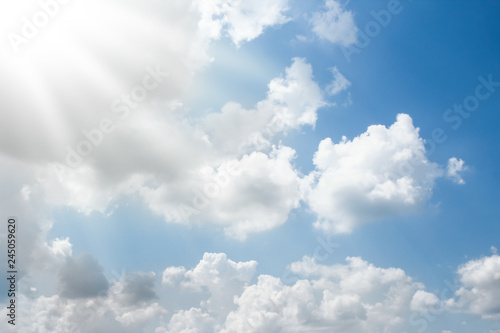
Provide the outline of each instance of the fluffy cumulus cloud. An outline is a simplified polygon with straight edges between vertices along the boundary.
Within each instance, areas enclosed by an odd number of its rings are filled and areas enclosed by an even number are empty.
[[[72,254],[72,245],[69,240],[69,238],[62,239],[56,238],[51,242],[50,250],[54,256],[62,258],[70,257]]]
[[[303,58],[294,58],[290,67],[286,68],[285,75],[271,80],[268,85],[267,98],[258,102],[254,109],[246,110],[236,103],[232,102],[226,104],[220,113],[213,113],[203,119],[202,127],[206,133],[211,144],[226,152],[240,152],[250,148],[258,150],[269,146],[269,141],[275,136],[293,129],[298,129],[302,126],[315,126],[317,118],[317,110],[326,105],[323,98],[321,89],[314,80],[312,66]],[[229,136],[233,140],[226,140]]]
[[[388,128],[382,125],[374,125],[369,127],[366,132],[351,140],[344,137],[340,143],[333,143],[330,138],[322,140],[314,157],[315,171],[304,179],[304,195],[310,207],[319,217],[314,227],[336,233],[350,233],[354,227],[365,222],[394,217],[409,212],[424,204],[431,194],[435,178],[442,176],[443,172],[438,165],[429,161],[426,155],[423,141],[419,135],[419,129],[413,126],[411,117],[405,114],[399,114],[395,123]]]
[[[156,333],[199,332],[329,332],[333,331],[352,332],[391,332],[412,331],[430,316],[449,310],[480,315],[486,318],[499,319],[498,286],[500,261],[498,254],[468,262],[458,268],[461,286],[456,292],[456,299],[441,299],[436,295],[425,290],[423,284],[415,281],[401,269],[378,267],[358,257],[348,257],[345,263],[326,265],[317,263],[314,258],[306,257],[289,265],[286,280],[268,275],[260,275],[253,284],[256,262],[233,262],[224,254],[206,254],[195,268],[187,270],[183,267],[170,267],[164,270],[163,280],[176,280],[175,284],[165,284],[165,288],[186,288],[203,294],[203,300],[176,311],[164,324],[156,329]]]
[[[298,206],[300,198],[299,179],[294,168],[291,163],[295,155],[294,149],[286,147],[279,147],[274,149],[268,154],[257,152],[244,156],[238,160],[232,160],[222,164],[216,169],[209,166],[193,173],[192,178],[183,182],[167,183],[154,188],[145,186],[140,189],[140,193],[152,210],[163,215],[167,221],[190,224],[209,222],[223,226],[225,231],[230,236],[244,240],[249,233],[271,229],[285,222],[290,211]]]
[[[411,302],[411,309],[416,312],[425,313],[429,312],[441,303],[441,302],[437,296],[431,293],[421,290],[420,290],[415,293]]]
[[[325,105],[321,90],[313,79],[311,66],[303,59],[295,58],[283,77],[273,79],[269,84],[267,98],[257,103],[255,109],[247,110],[236,103],[227,103],[219,113],[213,113],[206,116],[190,129],[193,133],[201,133],[192,142],[191,152],[198,152],[193,158],[191,170],[184,162],[181,168],[177,168],[176,178],[164,182],[165,176],[158,172],[149,178],[148,185],[140,185],[138,190],[151,209],[163,215],[167,221],[194,224],[208,222],[223,226],[227,235],[244,240],[249,233],[271,229],[285,222],[291,210],[299,206],[300,196],[299,185],[300,179],[292,163],[295,157],[295,150],[285,146],[272,146],[273,140],[279,135],[306,125],[315,126],[318,109]],[[165,156],[177,155],[166,152]]]
[[[459,279],[461,286],[456,292],[456,298],[448,300],[448,305],[451,309],[479,315],[485,318],[493,318],[500,321],[500,256],[494,254],[491,256],[470,261],[459,267],[458,271]]]
[[[317,119],[317,109],[325,105],[320,90],[317,84],[313,79],[312,68],[303,58],[294,58],[292,66],[286,69],[286,77],[278,78],[272,80],[269,85],[268,99],[260,103],[259,107],[276,109],[276,113],[272,122],[277,122],[282,124],[276,126],[280,129],[298,128],[303,125],[307,125],[314,126]]]
[[[153,272],[124,273],[117,281],[108,282],[107,293],[96,293],[97,288],[81,288],[77,297],[68,297],[55,294],[51,296],[21,295],[19,301],[23,306],[19,309],[21,318],[33,319],[19,322],[21,332],[75,332],[90,333],[116,331],[123,332],[183,333],[208,332],[324,332],[339,331],[353,333],[414,331],[417,318],[447,311],[470,313],[495,320],[499,320],[498,285],[500,273],[500,258],[497,254],[468,262],[458,268],[461,287],[456,290],[456,298],[440,300],[436,295],[425,290],[423,285],[410,277],[400,268],[381,268],[358,257],[348,257],[345,262],[328,265],[320,264],[313,258],[306,256],[288,266],[287,279],[266,275],[255,276],[257,262],[252,260],[235,262],[223,253],[205,253],[199,263],[191,269],[172,266],[165,269],[161,278]],[[90,272],[82,273],[81,281],[100,274],[100,268],[95,259],[83,259],[73,258],[81,266],[88,266]],[[0,328],[5,328],[6,322],[2,320]],[[183,298],[176,303],[175,297]]]
[[[162,285],[173,287],[179,284],[177,283],[182,280],[186,271],[185,267],[179,266],[181,267],[172,267],[174,266],[166,268],[163,272],[162,277]]]
[[[201,0],[196,1],[202,9],[203,17],[201,24],[209,30],[214,36],[218,36],[224,28],[235,44],[239,46],[242,42],[252,40],[262,34],[265,28],[272,26],[286,23],[289,19],[283,14],[288,8],[288,0],[276,0],[268,1],[262,0],[249,2],[241,0],[211,0],[207,1]]]
[[[189,333],[216,332],[216,330],[219,326],[215,318],[210,315],[199,308],[192,308],[188,310],[181,310],[173,315],[169,323],[167,328],[161,327],[156,328],[155,333]]]
[[[167,268],[163,274],[163,281],[168,280],[174,275],[178,280],[179,287],[196,291],[201,291],[206,288],[210,295],[209,299],[202,303],[203,307],[208,311],[212,313],[227,314],[234,304],[234,296],[239,295],[250,282],[255,273],[257,261],[239,262],[237,263],[227,258],[226,254],[220,253],[205,253],[202,259],[194,269],[185,271],[177,267],[173,268]],[[178,279],[179,274],[183,271],[183,276]],[[186,315],[194,315],[191,313]]]
[[[340,45],[345,46],[351,45],[355,43],[357,39],[357,28],[354,21],[354,17],[351,11],[346,11],[338,0],[325,0],[325,10],[314,14],[311,21],[313,27],[313,31],[321,38]]]
[[[394,268],[379,268],[359,258],[347,258],[347,263],[328,266],[316,263],[314,259],[307,257],[290,265],[289,269],[297,278],[295,282],[286,285],[281,279],[267,275],[260,275],[255,284],[249,284],[254,273],[256,263],[252,261],[235,263],[222,254],[205,254],[203,259],[194,269],[186,271],[177,267],[167,268],[164,273],[164,279],[172,275],[184,274],[177,283],[184,288],[194,288],[205,287],[209,290],[208,300],[201,301],[199,305],[177,311],[164,326],[156,328],[156,332],[236,332],[330,332],[336,330],[347,332],[365,332],[369,330],[379,332],[393,332],[405,327],[412,305],[412,299],[419,298],[423,286],[413,280],[400,269]],[[214,307],[215,303],[224,304],[224,307]]]

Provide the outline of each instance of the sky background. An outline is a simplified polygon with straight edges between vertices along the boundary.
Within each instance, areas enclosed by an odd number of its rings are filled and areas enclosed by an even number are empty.
[[[500,332],[500,288],[499,223],[498,124],[500,120],[500,44],[500,1],[336,1],[260,0],[247,3],[235,0],[145,1],[40,1],[0,4],[1,47],[0,112],[0,203],[5,222],[8,216],[18,217],[18,332],[347,332]],[[6,229],[1,231],[2,263],[6,262]],[[0,297],[3,309],[9,300],[3,291]],[[3,318],[0,328],[15,331]],[[104,134],[103,121],[114,128]]]

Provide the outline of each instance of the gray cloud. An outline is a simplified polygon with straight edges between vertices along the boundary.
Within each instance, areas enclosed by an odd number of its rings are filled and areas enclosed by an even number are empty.
[[[89,254],[82,254],[81,256],[74,258],[68,257],[60,270],[59,281],[59,295],[66,298],[82,298],[98,296],[106,294],[109,288],[108,282],[103,273],[103,268],[95,258]]]
[[[130,273],[126,275],[123,279],[122,285],[122,289],[119,295],[120,300],[127,305],[134,305],[138,303],[147,302],[158,298],[155,290],[155,286],[156,278],[154,273],[152,272],[147,273],[143,272],[139,272],[135,273]]]

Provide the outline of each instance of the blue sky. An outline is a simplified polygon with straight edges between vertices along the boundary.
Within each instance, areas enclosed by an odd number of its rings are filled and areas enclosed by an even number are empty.
[[[64,3],[43,0],[16,5],[2,5],[3,61],[1,135],[2,212],[19,217],[19,332],[332,332],[500,332],[500,273],[498,207],[498,130],[500,99],[499,1],[325,1],[274,0],[245,3],[234,0],[154,2],[135,3],[114,0]],[[80,158],[76,166],[68,164],[68,150]],[[28,20],[38,29],[34,36],[26,36]],[[108,133],[102,128],[107,119],[114,127]],[[127,107],[124,94],[138,103]],[[391,19],[381,25],[374,16],[387,17]],[[46,12],[47,25],[35,21]]]

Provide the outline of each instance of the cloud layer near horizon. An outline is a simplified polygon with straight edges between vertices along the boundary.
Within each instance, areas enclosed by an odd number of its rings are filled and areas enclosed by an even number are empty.
[[[98,332],[113,330],[132,333],[142,327],[149,327],[156,333],[216,332],[330,332],[332,328],[351,333],[371,330],[375,332],[393,332],[420,329],[427,313],[434,314],[446,311],[480,314],[487,318],[497,318],[500,314],[495,291],[499,273],[498,255],[472,260],[459,267],[457,271],[460,282],[450,299],[439,299],[436,295],[425,290],[424,285],[408,276],[402,269],[378,267],[358,257],[347,257],[345,263],[330,265],[319,264],[314,258],[305,256],[302,260],[290,264],[288,270],[294,278],[286,283],[280,278],[268,275],[255,276],[257,261],[234,262],[223,253],[206,253],[193,269],[182,267],[167,267],[161,275],[150,272],[124,273],[117,280],[110,282],[105,292],[95,293],[100,287],[85,295],[63,294],[50,296],[21,295],[22,316],[33,318],[32,322],[20,321],[20,329],[39,332]],[[91,281],[83,275],[95,276],[100,274],[101,270],[90,255],[77,258],[67,257],[73,264],[88,266],[86,273],[69,280],[63,272],[58,286],[65,288],[72,284]],[[175,294],[183,296],[177,299]]]

